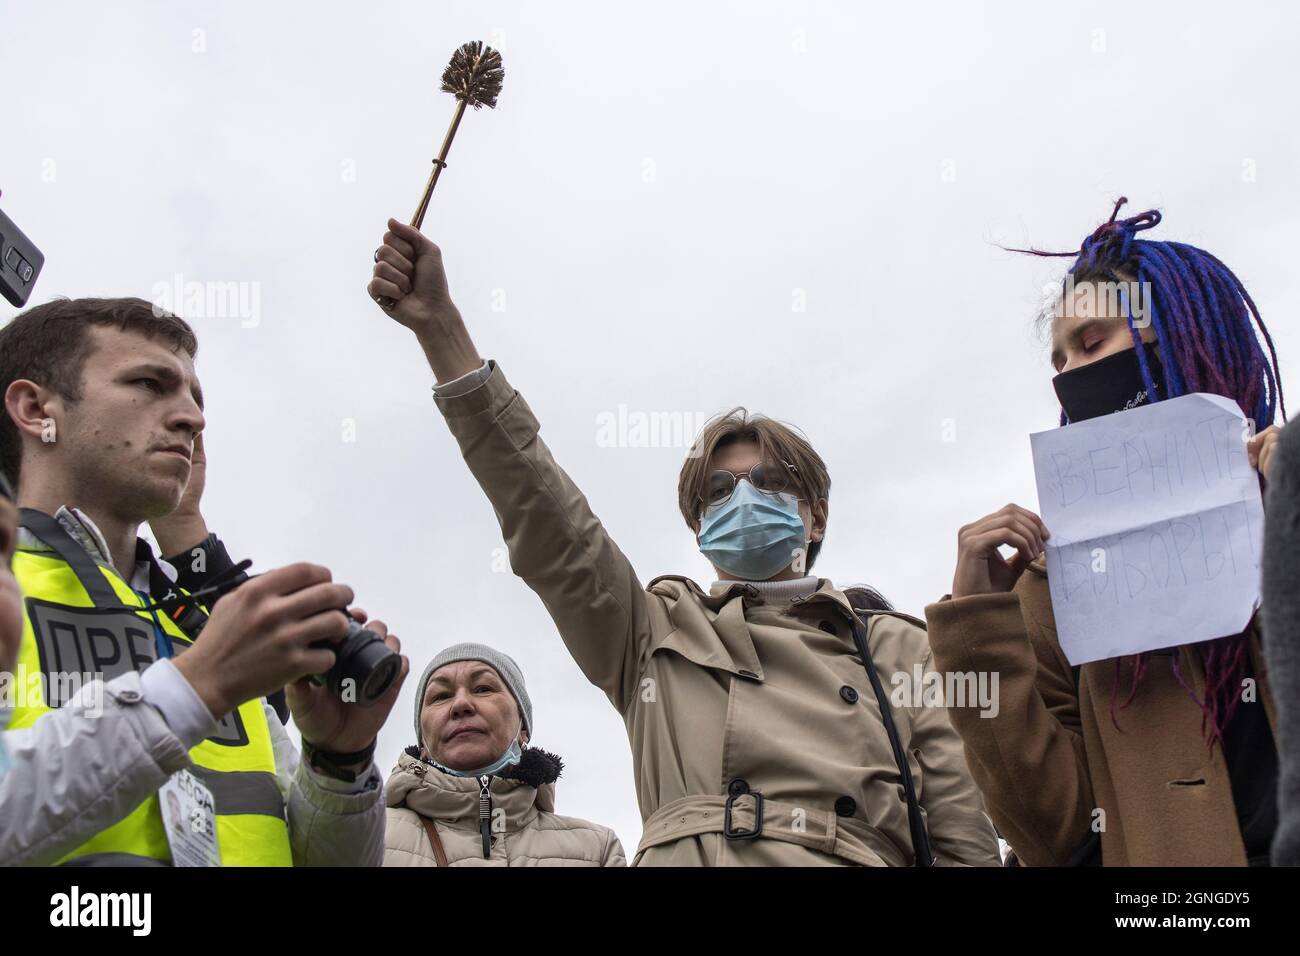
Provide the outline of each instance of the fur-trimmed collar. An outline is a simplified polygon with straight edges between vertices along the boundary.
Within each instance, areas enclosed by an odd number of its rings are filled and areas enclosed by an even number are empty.
[[[402,753],[385,786],[385,802],[388,807],[403,807],[444,824],[470,829],[477,829],[481,788],[478,778],[453,776],[420,757],[418,748],[412,746]],[[555,809],[555,781],[562,768],[562,762],[555,755],[533,748],[525,748],[519,765],[491,778],[489,783],[493,811],[504,811],[506,829],[513,831],[525,826],[540,813],[553,813]]]
[[[505,779],[513,780],[528,786],[536,788],[549,783],[554,783],[563,773],[563,761],[559,756],[536,747],[525,747],[522,751],[520,763],[506,768],[494,776]],[[407,755],[430,766],[436,766],[421,756],[421,748],[417,745],[411,745],[404,751]]]

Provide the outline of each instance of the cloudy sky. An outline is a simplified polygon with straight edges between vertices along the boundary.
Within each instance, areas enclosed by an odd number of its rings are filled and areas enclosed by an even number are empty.
[[[676,511],[675,484],[686,442],[651,448],[600,440],[602,418],[677,413],[692,420],[741,404],[802,426],[833,474],[830,530],[817,571],[843,585],[868,581],[913,614],[949,589],[958,527],[1011,501],[1037,507],[1027,435],[1056,421],[1047,352],[1032,326],[1044,287],[1064,265],[1006,253],[998,245],[1075,249],[1121,194],[1166,216],[1154,235],[1210,248],[1247,283],[1276,339],[1285,377],[1300,361],[1300,292],[1293,263],[1300,196],[1300,147],[1290,95],[1300,79],[1293,48],[1300,12],[1293,5],[1180,3],[655,3],[137,2],[0,1],[0,55],[9,102],[0,138],[0,205],[47,254],[35,296],[165,296],[188,283],[235,283],[243,298],[181,310],[200,333],[199,371],[208,403],[209,521],[236,554],[266,568],[301,558],[324,563],[401,636],[417,670],[443,645],[472,639],[496,645],[521,661],[535,705],[536,743],[567,758],[558,810],[613,825],[631,854],[641,832],[622,721],[570,660],[539,600],[507,571],[497,525],[430,399],[432,377],[413,338],[378,311],[363,291],[387,216],[410,217],[454,106],[437,81],[455,46],[479,38],[502,50],[507,76],[498,109],[466,116],[424,227],[443,248],[454,295],[484,355],[495,358],[538,415],[545,438],[645,580],[669,572],[713,579]],[[379,741],[385,769],[413,738],[409,687]]]

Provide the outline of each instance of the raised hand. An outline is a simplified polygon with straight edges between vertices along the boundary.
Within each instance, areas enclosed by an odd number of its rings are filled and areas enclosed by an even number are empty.
[[[201,511],[201,502],[206,482],[206,457],[202,431],[194,436],[190,477],[177,508],[168,516],[151,519],[149,523],[162,554],[166,556],[183,553],[201,543],[208,536],[208,529]]]
[[[1027,565],[1043,552],[1049,533],[1037,514],[1014,504],[1009,504],[998,511],[961,528],[958,535],[958,559],[951,593],[953,598],[972,595],[1010,591]],[[1003,544],[1015,548],[1015,553],[1008,559],[1003,557],[998,550]]]
[[[367,291],[388,315],[415,333],[439,382],[449,381],[480,367],[482,363],[457,308],[451,299],[440,248],[416,229],[395,219],[388,219],[388,230],[375,254],[375,262]]]

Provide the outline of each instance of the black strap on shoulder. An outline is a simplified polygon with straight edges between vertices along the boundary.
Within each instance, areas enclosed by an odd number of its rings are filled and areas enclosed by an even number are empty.
[[[153,557],[152,552],[144,541],[137,540],[136,560],[148,562],[152,604],[136,608],[123,603],[88,552],[67,531],[57,519],[35,509],[20,509],[20,526],[27,529],[66,562],[86,591],[94,607],[101,609],[117,609],[135,612],[156,612],[162,609],[191,640],[196,639],[207,619],[207,613],[171,582]]]
[[[909,825],[914,855],[914,867],[929,867],[935,865],[927,831],[916,794],[914,782],[888,698],[885,692],[869,650],[867,639],[867,628],[864,617],[869,620],[871,611],[854,612],[852,628],[854,642],[862,658],[864,666],[876,697],[901,777],[908,806]]]
[[[1102,854],[1100,833],[1096,831],[1090,831],[1089,837],[1071,855],[1065,865],[1069,867],[1102,866]]]
[[[55,518],[34,509],[24,508],[19,511],[20,527],[25,528],[62,558],[68,565],[87,592],[94,606],[100,607],[121,605],[121,601],[104,576],[91,556],[66,530]]]
[[[187,595],[178,582],[173,582],[162,569],[148,544],[143,539],[137,539],[136,561],[145,563],[149,569],[150,594],[154,608],[163,612],[193,641],[206,623],[207,614],[191,596]]]
[[[150,587],[150,596],[160,603],[172,601],[181,596],[181,591],[166,574],[155,558],[152,550],[144,540],[137,538],[135,558],[137,566],[142,562],[147,564]]]

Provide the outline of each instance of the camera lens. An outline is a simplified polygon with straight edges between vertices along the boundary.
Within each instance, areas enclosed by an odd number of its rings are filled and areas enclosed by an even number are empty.
[[[400,657],[381,642],[376,645],[371,645],[361,653],[365,658],[365,663],[357,668],[367,675],[360,680],[358,698],[359,702],[366,706],[373,704],[387,692],[397,678],[400,668]]]
[[[339,643],[330,646],[336,653],[335,664],[325,676],[327,686],[346,701],[355,702],[363,706],[371,706],[389,690],[400,673],[400,657],[376,634],[349,617],[348,633]]]

